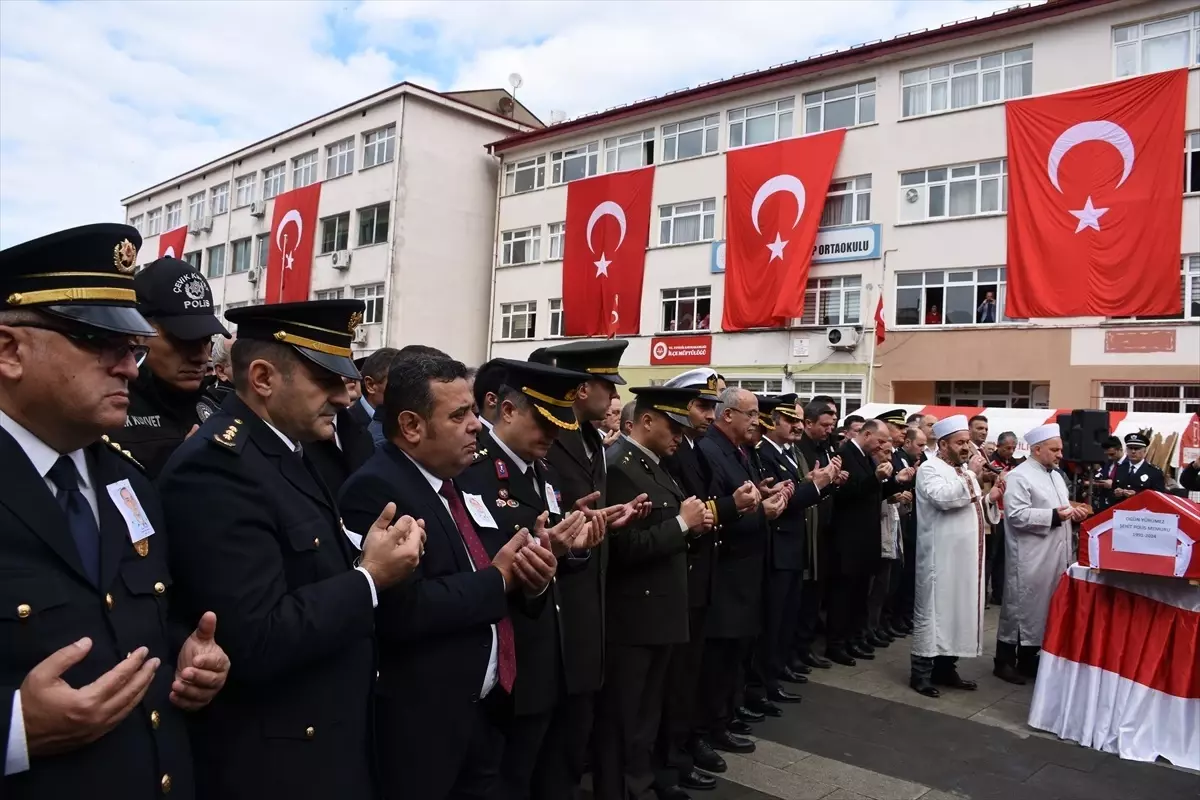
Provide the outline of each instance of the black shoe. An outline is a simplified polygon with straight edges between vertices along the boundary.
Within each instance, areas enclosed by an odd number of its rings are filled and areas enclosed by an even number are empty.
[[[868,642],[865,636],[852,642],[853,645],[862,651],[872,655],[875,651],[875,647]]]
[[[914,677],[910,679],[910,687],[919,693],[928,697],[935,698],[940,696],[940,692],[937,688],[933,686],[929,679]]]
[[[753,730],[750,724],[739,719],[734,719],[727,722],[726,729],[731,733],[737,735],[747,735],[751,734]]]
[[[775,705],[770,700],[763,698],[747,698],[747,707],[754,711],[766,716],[775,717],[782,717],[782,709]]]
[[[906,618],[900,621],[899,630],[907,634],[911,635],[914,629],[914,625],[912,619]]]
[[[1027,684],[1026,678],[1020,674],[1014,666],[1005,662],[1004,664],[997,664],[994,668],[993,675],[998,678],[1011,684],[1022,686]]]
[[[885,633],[894,639],[906,638],[908,634],[902,630],[893,623],[889,622],[884,627]]]
[[[826,651],[826,656],[834,663],[849,667],[855,667],[857,662],[845,649],[838,648],[832,649]]]
[[[703,739],[697,739],[691,744],[690,751],[695,767],[710,773],[724,773],[727,769],[727,763],[713,748],[709,742]]]
[[[865,638],[868,645],[874,648],[885,648],[889,647],[891,642],[874,631]]]
[[[768,699],[776,703],[792,703],[799,704],[802,700],[801,695],[789,692],[781,688],[775,688],[768,691]]]
[[[798,656],[798,661],[811,668],[820,669],[830,669],[833,663],[827,658],[820,656],[810,650],[802,652]]]
[[[749,723],[755,723],[762,722],[765,718],[765,714],[753,710],[745,706],[742,706],[736,709],[735,715],[738,720]]]
[[[875,656],[873,650],[869,652],[861,648],[859,644],[856,643],[848,645],[845,649],[845,653],[853,660],[854,658],[866,660],[874,660]],[[853,666],[853,664],[849,664],[846,666]],[[831,659],[834,656],[830,655]]]
[[[711,737],[710,743],[713,749],[733,753],[747,753],[754,752],[756,748],[755,743],[747,739],[733,735],[726,731]]]
[[[690,796],[679,785],[664,787],[655,787],[654,791],[658,800],[691,800]],[[715,787],[715,779],[709,779],[713,781]]]
[[[711,790],[716,788],[716,779],[694,769],[681,775],[679,781],[679,785],[685,788],[697,790]]]
[[[790,663],[789,668],[792,672],[802,675],[809,675],[812,671],[812,667],[798,658],[796,658]]]
[[[785,667],[780,674],[780,678],[785,681],[798,684],[806,684],[809,680],[804,674],[789,667]],[[812,670],[805,668],[810,672]]]
[[[977,683],[973,681],[962,679],[956,671],[943,674],[934,674],[932,678],[932,683],[939,686],[970,691],[977,690]]]

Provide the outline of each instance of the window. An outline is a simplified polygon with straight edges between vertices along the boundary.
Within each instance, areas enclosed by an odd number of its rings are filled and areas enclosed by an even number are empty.
[[[326,180],[343,176],[352,172],[354,168],[355,142],[353,136],[326,147]]]
[[[660,206],[660,245],[684,244],[712,240],[715,236],[715,199],[706,199],[701,201]]]
[[[504,194],[509,195],[541,189],[545,186],[545,171],[546,157],[543,155],[521,161],[505,163],[505,173]]]
[[[1117,78],[1190,66],[1200,63],[1200,9],[1177,16],[1138,23],[1113,29],[1113,47],[1114,73]]]
[[[264,270],[267,266],[269,257],[270,243],[270,234],[260,234],[255,237],[256,257],[256,265]]]
[[[782,393],[783,387],[783,383],[782,379],[771,378],[745,379],[727,379],[725,384],[729,387],[738,387],[757,394],[778,394]]]
[[[710,322],[711,288],[704,286],[662,290],[662,321],[661,330],[674,332],[703,331],[709,330]]]
[[[995,408],[1032,408],[1032,396],[1036,385],[1028,381],[937,381],[935,385],[936,404],[951,406]],[[1001,431],[992,431],[994,435]]]
[[[384,285],[380,283],[365,286],[355,287],[353,291],[353,298],[364,300],[366,305],[364,312],[363,324],[374,324],[383,322]]]
[[[952,218],[1005,212],[1007,207],[1007,159],[979,163],[902,173],[900,183],[900,221],[906,222],[944,218]]]
[[[720,114],[703,117],[662,126],[663,147],[661,161],[665,163],[718,152],[718,132],[720,121]]]
[[[225,182],[215,187],[211,191],[210,202],[211,214],[215,216],[224,213],[228,211],[229,197],[229,183]]]
[[[654,163],[654,130],[650,129],[626,136],[605,139],[605,172],[611,172],[639,168]]]
[[[1176,315],[1125,317],[1117,317],[1112,319],[1143,320],[1200,319],[1200,255],[1186,255],[1182,257],[1181,296],[1181,302],[1182,314]]]
[[[139,214],[130,218],[129,221],[129,225],[141,232],[144,227],[144,216]]]
[[[234,184],[234,207],[239,208],[247,206],[253,203],[255,199],[256,174],[249,175],[236,178]]]
[[[501,320],[502,330],[500,338],[504,340],[529,339],[535,337],[536,311],[536,301],[506,303],[501,305]]]
[[[222,277],[224,273],[225,263],[225,245],[221,244],[208,248],[208,262],[206,276],[211,279]]]
[[[875,122],[875,97],[876,85],[874,79],[860,83],[804,95],[805,117],[805,133],[812,133],[850,127]]]
[[[1015,321],[1004,313],[1006,292],[1006,269],[992,267],[960,270],[942,270],[918,272],[903,272],[896,275],[895,325],[900,326],[927,326],[987,324]]]
[[[564,256],[565,236],[565,222],[553,223],[548,225],[548,245],[549,249],[548,260],[553,261],[563,260]]]
[[[819,227],[829,227],[868,222],[871,217],[871,197],[872,177],[868,175],[833,182],[830,186]]]
[[[791,137],[793,124],[794,96],[760,105],[730,110],[728,113],[729,135],[728,147],[732,148],[768,142]]]
[[[363,169],[389,162],[394,158],[396,125],[391,125],[386,127],[372,131],[363,134],[364,150]]]
[[[339,300],[343,298],[344,290],[343,288],[335,288],[337,289],[322,290],[315,292],[315,299],[319,301],[328,300]]]
[[[1106,383],[1101,386],[1100,403],[1105,410],[1159,413],[1200,413],[1200,384],[1118,384]]]
[[[1185,193],[1200,193],[1200,132],[1187,133],[1185,141]]]
[[[202,263],[202,251],[199,250],[190,252],[184,254],[183,260],[191,266],[193,270],[200,272]]]
[[[552,338],[563,336],[563,327],[562,302],[561,298],[549,299],[549,329],[548,336]]]
[[[292,160],[292,185],[293,189],[311,185],[317,181],[317,151],[312,151]]]
[[[162,231],[162,208],[157,208],[146,212],[144,236],[151,236],[160,234]]]
[[[551,185],[558,185],[596,175],[598,171],[598,142],[592,142],[575,148],[551,153]]]
[[[205,193],[201,192],[188,196],[189,218],[189,222],[198,225],[203,221],[205,205]]]
[[[263,170],[263,197],[264,201],[275,197],[283,192],[285,187],[285,173],[286,167],[283,162]]]
[[[529,228],[502,232],[502,245],[501,266],[508,266],[532,263],[538,261],[540,256],[540,225]]]
[[[248,270],[251,264],[251,238],[246,238],[234,241],[231,244],[232,253],[231,274],[235,274],[244,272]]]
[[[321,244],[320,255],[328,254],[338,250],[348,249],[348,240],[350,221],[350,216],[348,212],[321,220]]]
[[[173,230],[181,226],[182,220],[182,201],[176,201],[166,205],[165,210],[166,217],[164,230]]]
[[[814,378],[812,379],[798,379],[794,381],[794,390],[797,394],[797,405],[801,407],[808,404],[815,396],[824,395],[832,397],[842,417],[848,416],[863,405],[863,378]]]
[[[804,310],[799,322],[800,326],[821,326],[854,325],[861,322],[861,275],[849,275],[827,278],[809,279],[806,286]]]
[[[902,73],[902,116],[906,118],[1032,95],[1032,46],[956,62],[943,64]]]
[[[390,203],[382,204],[358,210],[358,233],[357,246],[363,246],[387,242],[389,231]]]

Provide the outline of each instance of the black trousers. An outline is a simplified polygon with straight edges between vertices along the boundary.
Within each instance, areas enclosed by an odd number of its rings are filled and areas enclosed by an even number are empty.
[[[864,635],[868,620],[868,600],[874,567],[872,564],[870,571],[832,576],[831,581],[827,623],[827,650],[843,648],[852,641],[859,639]]]
[[[1006,664],[1017,669],[1019,673],[1027,677],[1036,677],[1039,660],[1040,648],[1036,646],[1022,646],[997,639],[996,653],[994,664],[997,668]]]
[[[594,751],[596,756],[593,772],[593,796],[598,800],[653,799],[653,754],[663,706],[663,692],[672,649],[671,645],[635,646],[609,643],[607,649],[606,672],[596,716]]]
[[[778,688],[778,678],[792,656],[792,644],[795,638],[802,606],[804,585],[803,571],[772,569],[768,573],[766,600],[766,616],[763,634],[759,637],[758,660],[765,688],[770,689]]]
[[[689,608],[689,642],[672,646],[666,680],[663,711],[659,734],[656,784],[660,786],[677,785],[680,775],[691,771],[694,765],[689,743],[694,738],[698,721],[698,689],[705,642],[704,631],[707,614],[707,607]]]
[[[828,612],[828,600],[830,581],[830,553],[833,545],[828,529],[820,533],[818,541],[816,579],[805,579],[802,584],[799,614],[795,627],[792,647],[793,653],[810,652],[814,643],[819,636],[820,624],[820,612],[823,607]]]
[[[956,674],[956,665],[959,657],[949,656],[937,656],[929,657],[912,655],[910,659],[911,667],[911,675],[913,679],[920,678],[938,680],[946,679]]]
[[[892,571],[897,562],[887,559],[881,559],[872,578],[870,592],[868,598],[868,616],[867,627],[873,631],[878,629],[883,619],[883,613],[890,600],[892,588]]]
[[[705,641],[698,692],[698,730],[705,735],[714,735],[724,731],[734,715],[743,683],[743,661],[753,642],[753,638],[710,638]]]
[[[987,536],[985,544],[986,572],[991,581],[991,590],[988,596],[990,602],[996,604],[1002,604],[1005,579],[1005,531],[1003,521],[992,528],[992,533]]]
[[[528,800],[531,796],[531,785],[544,739],[553,717],[553,710],[541,714],[517,716],[511,714],[504,726],[504,747],[500,770],[500,797],[504,800]]]
[[[554,708],[538,756],[531,787],[531,797],[535,800],[570,800],[574,795],[588,766],[588,756],[592,731],[596,694],[591,692],[570,695],[564,694]]]
[[[899,576],[894,575],[898,567],[893,567],[894,577],[898,577],[898,587],[895,594],[890,615],[893,619],[911,621],[913,616],[915,597],[916,551],[916,538],[915,525],[910,521],[903,521],[901,528],[903,543],[903,565],[899,569]]]

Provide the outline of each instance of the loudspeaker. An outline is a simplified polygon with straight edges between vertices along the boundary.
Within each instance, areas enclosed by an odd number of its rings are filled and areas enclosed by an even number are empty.
[[[1063,457],[1067,460],[1088,463],[1101,463],[1105,462],[1104,442],[1110,436],[1108,411],[1089,409],[1075,409],[1068,415],[1064,414],[1058,416],[1064,447]]]

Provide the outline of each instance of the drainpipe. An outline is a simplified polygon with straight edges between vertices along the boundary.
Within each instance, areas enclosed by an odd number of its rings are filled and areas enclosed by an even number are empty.
[[[398,206],[400,166],[405,139],[403,125],[407,94],[400,95],[400,108],[397,123],[397,140],[393,171],[393,190],[390,208],[388,253],[387,260],[389,265],[385,275],[383,295],[384,294],[385,311],[382,323],[381,339],[376,349],[388,346],[388,337],[391,316],[393,312],[392,292],[393,280],[397,267],[395,263],[396,245],[399,229],[399,211]]]
[[[499,230],[500,204],[503,186],[503,156],[498,159],[497,183],[493,238],[493,252],[491,260],[491,273],[488,322],[486,337],[485,362],[492,358],[492,352],[497,281],[497,273],[499,258],[500,237]]]

